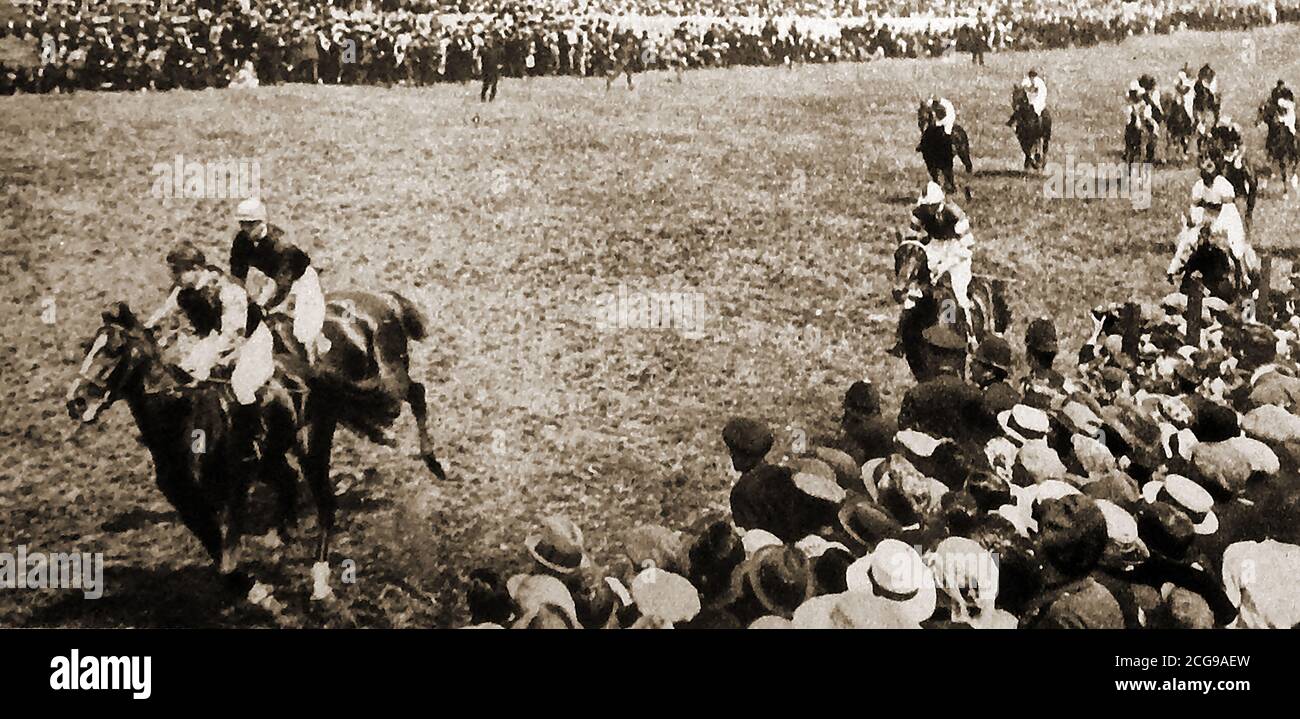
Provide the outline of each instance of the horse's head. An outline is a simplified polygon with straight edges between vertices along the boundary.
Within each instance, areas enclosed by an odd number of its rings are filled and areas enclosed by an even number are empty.
[[[917,124],[919,130],[924,131],[934,123],[934,112],[933,101],[930,99],[922,99],[918,105],[917,114]]]
[[[924,295],[925,289],[930,285],[930,275],[926,250],[922,244],[914,240],[901,240],[894,253],[894,287],[892,294],[895,301],[904,303],[904,307],[909,307]]]
[[[125,303],[117,303],[113,308],[102,314],[103,324],[90,341],[87,353],[76,376],[67,393],[66,406],[71,418],[86,423],[94,422],[102,410],[120,398],[149,356],[146,348],[147,332]]]

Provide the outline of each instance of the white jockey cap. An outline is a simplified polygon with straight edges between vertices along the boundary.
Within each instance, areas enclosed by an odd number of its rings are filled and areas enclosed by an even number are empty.
[[[942,188],[935,181],[928,182],[924,192],[917,200],[918,205],[930,205],[939,204],[943,202],[945,198]]]
[[[267,221],[267,209],[263,202],[258,197],[250,197],[240,202],[236,210],[236,220],[239,222]]]
[[[1142,93],[1142,88],[1140,84],[1137,80],[1133,80],[1130,84],[1128,90],[1131,93]]]

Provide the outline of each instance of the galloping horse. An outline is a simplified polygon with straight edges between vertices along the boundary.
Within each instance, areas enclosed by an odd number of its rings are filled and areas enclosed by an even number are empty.
[[[922,136],[916,148],[922,155],[930,178],[937,183],[941,182],[946,189],[951,190],[955,188],[955,182],[953,170],[954,158],[960,158],[968,174],[973,171],[967,133],[961,125],[954,125],[950,136],[936,121],[934,109],[930,101],[922,101],[917,111],[917,124]]]
[[[1211,131],[1219,122],[1221,106],[1220,98],[1213,92],[1208,89],[1202,80],[1213,81],[1214,74],[1207,64],[1202,67],[1198,74],[1198,81],[1194,87],[1193,113],[1196,125],[1195,130],[1197,138],[1198,155],[1203,156],[1205,144]]]
[[[260,469],[254,459],[258,449],[264,458],[280,460],[266,465],[266,477],[274,482],[281,499],[281,531],[286,531],[292,514],[284,499],[292,496],[294,477],[279,464],[294,442],[292,379],[279,374],[271,379],[258,405],[240,407],[228,385],[213,381],[191,385],[185,372],[165,362],[151,331],[140,322],[124,302],[102,314],[103,323],[92,339],[87,354],[67,394],[66,408],[72,419],[89,425],[119,399],[125,400],[154,462],[157,485],[177,511],[184,525],[194,534],[224,577],[234,579],[247,488]]]
[[[1185,161],[1190,151],[1191,141],[1196,132],[1196,123],[1194,118],[1188,111],[1176,92],[1167,89],[1161,96],[1162,113],[1165,121],[1165,145],[1167,158],[1172,154],[1171,149],[1177,146],[1179,153],[1180,159]]]
[[[954,330],[978,342],[990,335],[1004,333],[1011,322],[1006,296],[1005,281],[976,276],[972,278],[968,290],[972,304],[971,320],[975,327],[968,327],[964,313],[957,308],[952,288],[946,277],[936,286],[932,281],[925,246],[917,240],[907,239],[900,241],[894,254],[894,299],[902,303],[897,335],[905,358],[915,377],[928,377],[930,369],[923,334],[925,330],[936,324],[944,312],[954,312]]]
[[[126,399],[153,458],[160,488],[224,574],[234,573],[243,511],[252,477],[261,474],[270,480],[278,493],[281,531],[285,533],[296,523],[297,486],[286,456],[295,455],[314,497],[320,531],[315,557],[326,562],[337,504],[329,473],[333,437],[339,424],[384,445],[394,444],[385,432],[398,418],[403,403],[409,404],[416,419],[422,459],[439,479],[447,479],[428,436],[424,386],[409,376],[409,343],[426,337],[425,319],[410,301],[395,292],[377,294],[351,292],[328,295],[324,332],[332,346],[309,368],[302,348],[292,337],[292,320],[277,314],[265,319],[276,340],[277,373],[259,393],[259,403],[241,408],[228,387],[216,381],[191,385],[183,372],[165,363],[152,335],[123,303],[107,313],[68,395],[67,408],[73,418],[88,424],[120,397]],[[205,451],[196,453],[192,447],[196,431],[203,432]]]
[[[1155,153],[1156,133],[1151,128],[1137,118],[1131,118],[1125,127],[1123,161],[1128,166],[1131,172],[1133,165],[1143,162],[1153,162]]]
[[[1265,124],[1267,128],[1266,148],[1269,158],[1279,167],[1279,175],[1282,179],[1285,193],[1293,184],[1300,190],[1300,181],[1297,177],[1297,165],[1300,165],[1300,142],[1281,120],[1276,103],[1267,100],[1260,104],[1257,110],[1256,125]]]
[[[1210,228],[1201,228],[1198,241],[1182,270],[1182,275],[1179,279],[1180,292],[1187,294],[1196,289],[1195,280],[1199,279],[1200,283],[1211,295],[1231,304],[1250,293],[1253,287],[1257,286],[1259,278],[1244,268],[1223,248],[1208,240]],[[1196,228],[1189,228],[1183,232],[1194,232]]]
[[[1049,110],[1044,109],[1041,116],[1035,112],[1029,101],[1025,88],[1018,83],[1014,88],[1012,101],[1013,111],[1014,129],[1024,156],[1024,169],[1039,169],[1043,167],[1049,147],[1052,130],[1052,118]]]

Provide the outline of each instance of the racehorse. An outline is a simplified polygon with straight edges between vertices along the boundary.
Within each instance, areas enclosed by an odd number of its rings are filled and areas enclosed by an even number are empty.
[[[386,447],[396,443],[387,432],[400,415],[403,403],[408,404],[416,421],[421,459],[435,476],[445,481],[447,476],[436,457],[428,429],[428,415],[424,385],[410,378],[409,345],[427,338],[427,321],[410,300],[396,292],[372,293],[353,291],[326,295],[326,316],[322,332],[330,346],[309,369],[305,364],[306,352],[292,335],[292,318],[274,313],[266,320],[275,338],[277,359],[307,377],[308,393],[303,409],[297,448],[303,473],[314,495],[321,531],[316,556],[318,563],[327,559],[337,503],[329,478],[333,438],[339,425]]]
[[[1199,230],[1200,238],[1183,268],[1179,291],[1186,295],[1196,290],[1196,279],[1212,295],[1230,304],[1235,303],[1239,298],[1248,295],[1259,279],[1242,269],[1225,249],[1209,240],[1210,231],[1207,226]],[[1193,232],[1196,228],[1189,228],[1184,232]]]
[[[1195,131],[1197,138],[1198,156],[1204,156],[1204,146],[1207,141],[1212,130],[1218,123],[1220,115],[1220,101],[1216,94],[1208,90],[1202,83],[1198,82],[1194,89],[1193,112],[1195,123]],[[1203,74],[1209,66],[1204,66],[1201,70]]]
[[[922,101],[917,111],[917,123],[922,135],[916,150],[922,154],[930,178],[937,183],[942,182],[947,191],[956,188],[953,169],[954,158],[960,159],[969,175],[973,170],[967,133],[961,125],[954,125],[950,136],[936,120],[933,105],[928,101]]]
[[[1266,143],[1266,148],[1269,158],[1279,167],[1279,175],[1282,179],[1285,193],[1293,184],[1300,190],[1300,181],[1297,177],[1297,165],[1300,165],[1300,143],[1281,120],[1276,103],[1266,99],[1257,109],[1256,125],[1265,124],[1268,129]]]
[[[182,371],[164,363],[155,340],[123,303],[104,315],[104,322],[68,394],[67,407],[72,417],[88,424],[117,399],[126,398],[154,460],[159,486],[224,574],[234,573],[244,506],[252,477],[259,474],[271,481],[278,495],[282,535],[296,523],[297,486],[286,456],[293,453],[312,492],[320,529],[315,560],[326,561],[337,507],[329,472],[333,437],[339,424],[380,444],[394,444],[386,433],[408,403],[416,420],[422,460],[441,481],[446,479],[428,434],[424,386],[409,375],[409,343],[426,338],[426,322],[417,308],[399,293],[344,292],[328,295],[324,332],[331,345],[312,367],[306,364],[304,350],[292,335],[292,319],[278,313],[263,318],[275,338],[277,373],[259,393],[259,402],[246,408],[237,405],[230,390],[218,381],[189,385]],[[204,452],[193,451],[194,431],[203,432]],[[252,465],[254,447],[261,463]]]
[[[1052,129],[1052,118],[1049,110],[1044,109],[1041,116],[1035,112],[1022,85],[1018,84],[1014,87],[1012,104],[1014,127],[1024,158],[1024,169],[1041,169],[1045,162],[1049,147]]]
[[[1133,165],[1143,162],[1152,162],[1155,154],[1156,132],[1136,118],[1132,118],[1125,126],[1123,162],[1128,165],[1131,173]]]
[[[1165,122],[1165,138],[1166,158],[1172,155],[1171,149],[1176,146],[1179,151],[1180,159],[1185,161],[1190,151],[1191,141],[1196,131],[1196,124],[1194,118],[1190,115],[1176,92],[1168,90],[1163,93],[1161,98],[1162,112]]]
[[[978,343],[991,334],[1002,334],[1010,324],[1010,312],[1006,297],[1005,282],[974,275],[967,290],[972,304],[971,320],[975,327],[969,327],[963,312],[958,308],[947,276],[936,286],[931,280],[925,246],[917,240],[906,239],[899,242],[894,255],[894,299],[902,303],[902,310],[899,317],[898,334],[904,357],[915,377],[921,378],[930,376],[930,366],[923,333],[949,312],[954,315],[953,329]]]
[[[103,324],[93,337],[79,371],[67,394],[66,408],[71,418],[87,425],[118,400],[125,400],[154,462],[156,482],[185,525],[196,536],[224,578],[234,580],[247,489],[259,469],[254,460],[256,443],[263,457],[274,460],[261,467],[280,493],[281,531],[287,530],[291,512],[284,500],[292,495],[294,478],[283,458],[293,444],[292,380],[282,376],[273,378],[262,394],[261,404],[246,408],[238,406],[228,385],[210,381],[191,385],[185,372],[165,362],[151,331],[140,322],[124,302],[102,313]]]

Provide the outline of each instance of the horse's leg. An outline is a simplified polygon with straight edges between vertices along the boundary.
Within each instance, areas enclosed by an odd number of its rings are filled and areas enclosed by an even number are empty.
[[[225,519],[221,557],[220,570],[223,575],[233,575],[238,568],[241,542],[248,497],[248,489],[253,468],[250,463],[244,463],[233,472],[222,472],[221,480],[224,489],[228,484],[228,490],[223,498]]]
[[[213,562],[219,567],[222,557],[222,541],[220,527],[200,488],[192,479],[185,460],[160,462],[155,458],[157,484],[164,495],[176,510],[182,522],[197,538]]]
[[[429,435],[427,425],[428,413],[425,394],[425,389],[422,383],[412,381],[408,384],[406,400],[410,406],[416,422],[421,456],[426,465],[439,480],[446,481],[446,475],[436,456],[432,440]]]
[[[316,506],[320,534],[316,554],[316,561],[323,562],[327,560],[330,539],[333,529],[337,503],[329,475],[333,439],[337,425],[337,420],[330,412],[322,411],[315,414],[309,428],[306,465],[303,470]]]

